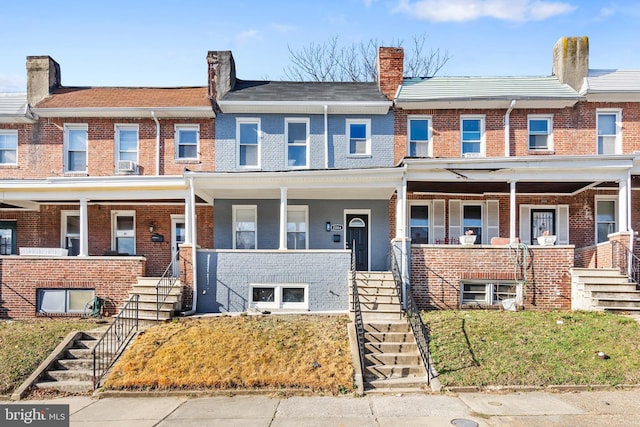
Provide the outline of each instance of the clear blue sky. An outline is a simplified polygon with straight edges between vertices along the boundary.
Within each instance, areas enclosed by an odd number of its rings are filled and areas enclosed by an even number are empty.
[[[208,50],[232,50],[236,62],[238,78],[247,79],[285,79],[283,69],[289,62],[288,46],[296,49],[337,36],[344,44],[377,38],[389,45],[394,40],[404,40],[406,48],[414,34],[427,34],[427,46],[449,52],[452,58],[439,75],[549,75],[551,71],[551,52],[553,44],[562,36],[588,36],[590,40],[590,68],[640,69],[640,0],[597,1],[593,0],[299,0],[216,1],[212,0],[151,1],[143,0],[72,1],[31,0],[27,3],[13,0],[0,1],[0,92],[26,91],[25,57],[29,55],[50,55],[61,64],[63,86],[205,86],[207,73],[206,56]]]

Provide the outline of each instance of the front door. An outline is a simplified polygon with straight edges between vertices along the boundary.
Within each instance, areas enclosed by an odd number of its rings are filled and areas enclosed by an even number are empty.
[[[348,248],[354,248],[355,252],[356,270],[361,271],[367,271],[369,268],[368,262],[369,254],[368,227],[368,214],[346,214],[347,230],[347,234],[346,243]]]
[[[17,254],[16,233],[16,229],[17,229],[15,221],[0,221],[0,255],[6,255]]]
[[[172,260],[176,259],[173,263],[172,270],[173,268],[173,276],[178,277],[180,273],[179,266],[180,264],[176,258],[177,254],[179,251],[179,245],[185,241],[185,221],[184,216],[180,215],[181,216],[176,215],[171,217],[172,227],[172,233],[171,252]]]

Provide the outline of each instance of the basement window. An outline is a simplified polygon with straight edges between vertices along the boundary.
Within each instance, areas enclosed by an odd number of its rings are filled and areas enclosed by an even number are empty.
[[[504,281],[496,282],[498,281],[485,282],[474,281],[470,282],[464,282],[461,284],[462,294],[462,304],[473,304],[486,306],[499,304],[506,299],[516,299],[518,294],[517,290],[518,286],[517,282]]]
[[[250,307],[261,310],[263,309],[304,310],[308,310],[308,286],[305,284],[252,284],[250,287]]]
[[[37,313],[83,313],[86,304],[93,299],[95,293],[94,289],[37,289]]]

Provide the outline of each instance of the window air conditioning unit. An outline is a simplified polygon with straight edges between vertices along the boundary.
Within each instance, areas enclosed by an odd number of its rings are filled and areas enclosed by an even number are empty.
[[[463,156],[465,158],[477,158],[482,157],[481,153],[477,152],[467,152],[469,153],[464,153]]]
[[[117,166],[117,170],[120,172],[135,172],[136,168],[136,163],[132,161],[128,160],[119,160]]]

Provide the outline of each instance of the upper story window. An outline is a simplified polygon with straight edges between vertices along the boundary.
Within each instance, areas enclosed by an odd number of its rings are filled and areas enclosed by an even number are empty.
[[[408,139],[409,157],[427,157],[432,156],[431,135],[431,117],[421,117],[417,116],[408,118]]]
[[[539,116],[529,115],[528,120],[529,150],[553,150],[552,129],[552,116]]]
[[[462,157],[483,157],[485,154],[484,140],[485,142],[485,120],[484,116],[461,116],[461,135]]]
[[[257,249],[257,206],[253,205],[235,205],[232,207],[233,215],[233,225],[234,229],[233,238],[233,249]]]
[[[369,119],[347,119],[347,137],[349,145],[348,150],[349,155],[371,155],[371,124]]]
[[[175,160],[197,160],[199,153],[199,125],[175,125]]]
[[[64,124],[64,150],[65,152],[64,163],[65,172],[87,172],[87,142],[88,136],[86,124]]]
[[[0,130],[0,164],[6,165],[17,164],[18,133],[16,130]]]
[[[622,150],[621,133],[622,129],[621,122],[621,110],[617,109],[598,109],[596,113],[597,123],[597,154],[621,154]]]
[[[115,129],[116,149],[116,166],[117,172],[128,173],[137,172],[138,156],[138,125],[116,125]]]
[[[123,254],[134,255],[136,252],[135,227],[135,211],[114,211],[112,214],[112,250],[116,251],[119,254]]]
[[[287,165],[291,168],[307,168],[309,165],[309,119],[285,119],[285,129],[287,145]]]
[[[260,136],[261,132],[260,127],[260,119],[248,119],[242,118],[237,120],[236,124],[237,146],[237,150],[238,167],[260,167]]]
[[[308,249],[307,229],[308,229],[308,206],[288,206],[287,211],[287,249]]]

